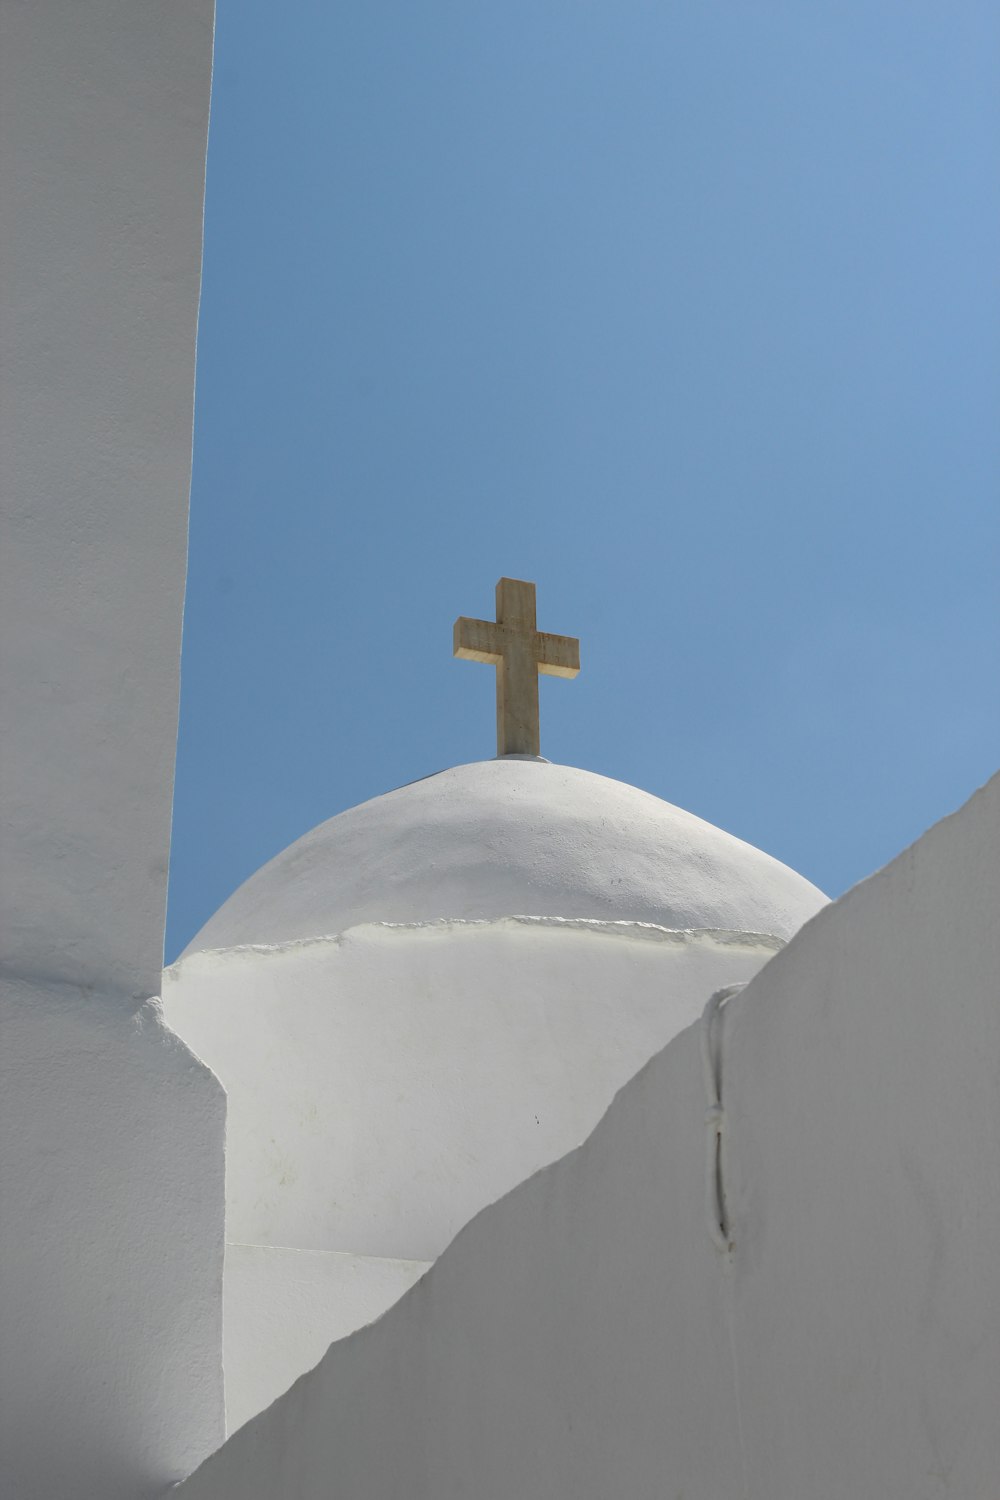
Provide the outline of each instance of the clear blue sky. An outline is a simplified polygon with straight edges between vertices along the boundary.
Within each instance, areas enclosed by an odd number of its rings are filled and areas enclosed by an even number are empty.
[[[968,795],[1000,762],[996,652],[1000,637],[1000,92],[997,0],[826,0],[425,0],[218,1],[168,958],[254,869],[314,824],[357,802],[448,765],[494,754],[493,671],[450,658],[453,617],[488,614],[501,573],[538,581],[540,628],[581,636],[583,672],[575,682],[542,679],[542,753],[637,784],[763,847],[835,895],[880,865]]]

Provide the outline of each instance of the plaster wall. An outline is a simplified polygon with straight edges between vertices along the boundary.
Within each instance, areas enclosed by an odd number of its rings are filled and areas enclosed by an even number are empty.
[[[743,1500],[728,1330],[726,1273],[704,1231],[704,1097],[697,1032],[688,1028],[629,1085],[582,1148],[522,1184],[468,1224],[417,1285],[372,1325],[333,1345],[318,1367],[232,1437],[178,1492],[178,1500],[270,1500],[279,1495],[305,1500],[463,1500],[545,1496],[555,1500]]]
[[[171,1025],[217,1073],[228,1091],[227,1237],[230,1241],[425,1261],[433,1259],[478,1210],[586,1138],[619,1087],[658,1049],[699,1014],[706,995],[718,986],[751,978],[781,942],[748,934],[679,933],[640,924],[509,919],[497,922],[359,926],[338,939],[190,955],[164,975],[164,1010]]]
[[[414,1288],[377,1323],[334,1345],[317,1368],[233,1437],[178,1492],[187,1500],[270,1500],[276,1494],[343,1499],[509,1500],[510,1495],[642,1500],[858,1500],[975,1500],[995,1492],[1000,1465],[1000,1317],[995,1250],[1000,1228],[997,1138],[1000,1121],[1000,925],[996,920],[1000,778],[875,877],[820,914],[723,1011],[715,1045],[724,1114],[722,1179],[734,1250],[717,1251],[707,1230],[705,1088],[700,1024],[683,1031],[623,1089],[586,1143],[479,1214]]]
[[[318,1363],[332,1342],[375,1320],[425,1273],[428,1263],[262,1246],[227,1244],[225,1257],[224,1344],[227,1427],[232,1432],[284,1393],[300,1375]]]
[[[723,1090],[732,1147],[727,1187],[739,1243],[734,1261],[734,1342],[738,1353],[746,1464],[755,1496],[821,1495],[836,1500],[878,1495],[894,1500],[976,1499],[999,1492],[1000,1453],[1000,1066],[1000,783],[998,776],[957,814],[938,825],[882,872],[853,890],[770,965],[726,1021]]]
[[[158,1495],[221,1442],[225,1431],[221,1359],[225,1100],[217,1081],[164,1024],[155,1001],[131,1013],[87,989],[2,981],[0,993],[0,1492],[8,1500],[119,1500]]]
[[[0,626],[4,748],[0,768],[0,964],[4,971],[146,998],[159,992],[170,824],[191,451],[193,384],[213,23],[213,0],[43,0],[3,0],[0,16],[0,209],[4,226],[0,464],[3,528]]]
[[[0,207],[4,228],[2,319],[0,673],[4,745],[0,761],[0,1017],[3,1073],[0,1175],[0,1493],[15,1500],[128,1500],[159,1493],[222,1439],[224,1423],[221,1357],[224,1095],[213,1076],[163,1024],[158,1005],[175,739],[213,15],[212,0],[4,0],[0,9]]]

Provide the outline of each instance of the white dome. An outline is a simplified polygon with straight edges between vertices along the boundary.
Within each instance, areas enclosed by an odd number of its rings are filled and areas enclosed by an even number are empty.
[[[506,758],[457,766],[366,802],[317,826],[253,875],[214,915],[189,946],[186,952],[332,936],[364,922],[409,923],[439,919],[492,919],[512,915],[642,921],[670,928],[760,932],[787,939],[827,901],[815,886],[772,857],[651,794],[591,772],[537,760]]]
[[[226,1088],[226,1364],[229,1407],[243,1418],[267,1404],[330,1343],[385,1309],[478,1211],[585,1139],[627,1079],[701,1014],[707,998],[722,986],[746,982],[826,900],[815,887],[767,855],[647,793],[598,775],[537,760],[509,758],[455,767],[335,816],[289,847],[233,895],[163,978],[167,1021],[215,1072]]]

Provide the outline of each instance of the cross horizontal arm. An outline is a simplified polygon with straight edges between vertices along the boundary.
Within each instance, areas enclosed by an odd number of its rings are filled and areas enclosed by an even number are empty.
[[[502,661],[504,642],[504,627],[493,622],[460,616],[454,623],[454,657],[496,665]]]
[[[565,678],[573,678],[580,673],[580,651],[578,639],[541,632],[537,632],[534,639],[534,647],[539,672]]]
[[[540,672],[566,678],[574,678],[580,671],[579,639],[542,632],[534,632],[527,636],[517,628],[491,621],[459,617],[454,626],[454,657],[496,665],[501,661],[507,649],[515,642],[522,643],[536,662]]]

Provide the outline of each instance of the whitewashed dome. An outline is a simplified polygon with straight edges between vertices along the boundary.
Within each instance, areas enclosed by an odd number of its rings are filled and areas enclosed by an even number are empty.
[[[240,1421],[264,1407],[339,1339],[382,1313],[481,1209],[584,1141],[623,1084],[700,1016],[714,991],[750,980],[825,900],[820,891],[778,861],[654,796],[600,775],[539,760],[507,757],[448,769],[335,816],[290,846],[236,891],[163,978],[166,1021],[217,1074],[227,1093],[226,1162],[225,1357],[230,1420]]]
[[[494,919],[511,915],[639,921],[673,929],[713,929],[770,934],[786,940],[827,901],[821,891],[791,869],[761,851],[647,792],[592,772],[527,758],[508,757],[458,766],[397,789],[333,817],[300,838],[246,881],[207,923],[185,952],[333,936],[363,923],[423,923],[437,919]]]

